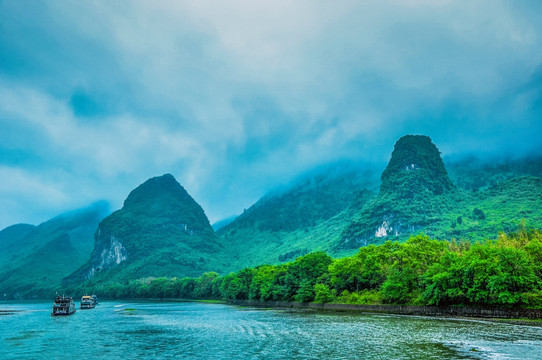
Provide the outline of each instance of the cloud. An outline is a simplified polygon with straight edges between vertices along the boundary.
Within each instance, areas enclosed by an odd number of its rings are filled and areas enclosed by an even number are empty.
[[[3,226],[17,221],[38,222],[70,208],[106,198],[118,207],[131,189],[151,176],[172,172],[214,220],[242,211],[271,187],[317,165],[343,158],[387,161],[396,139],[407,133],[428,134],[445,154],[461,152],[540,152],[542,40],[542,10],[537,2],[388,1],[376,2],[277,1],[273,2],[213,1],[48,2],[0,1],[0,163],[6,174],[53,195],[35,212],[9,209],[31,209],[30,199],[4,185]]]

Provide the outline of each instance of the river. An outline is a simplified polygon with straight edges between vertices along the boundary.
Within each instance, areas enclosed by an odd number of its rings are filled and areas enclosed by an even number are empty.
[[[452,359],[542,359],[542,327],[517,325],[474,320],[447,319],[375,314],[327,313],[304,311],[244,308],[220,304],[168,302],[102,302],[93,310],[79,310],[73,315],[65,317],[50,317],[52,302],[23,303],[0,303],[0,359],[206,359]]]

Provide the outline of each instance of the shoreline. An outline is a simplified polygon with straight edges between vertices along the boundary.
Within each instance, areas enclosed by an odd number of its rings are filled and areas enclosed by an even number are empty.
[[[347,304],[325,303],[307,303],[287,302],[243,300],[228,300],[227,304],[245,307],[302,310],[329,312],[363,313],[382,314],[387,314],[411,316],[422,316],[446,319],[461,319],[482,320],[514,324],[536,326],[542,326],[542,309],[503,308],[464,306],[466,307],[452,306],[435,307],[427,306],[393,305],[367,305]]]

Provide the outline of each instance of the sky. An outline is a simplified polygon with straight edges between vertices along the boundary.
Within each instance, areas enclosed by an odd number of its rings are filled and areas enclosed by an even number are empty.
[[[0,229],[16,223],[38,224],[64,212],[104,200],[117,210],[130,191],[149,178],[171,172],[204,209],[211,222],[242,212],[269,190],[318,165],[340,160],[387,162],[396,140],[406,134],[428,134],[444,155],[475,154],[527,154],[542,151],[542,1],[447,1],[435,0],[369,1],[237,1],[75,1],[0,0]]]

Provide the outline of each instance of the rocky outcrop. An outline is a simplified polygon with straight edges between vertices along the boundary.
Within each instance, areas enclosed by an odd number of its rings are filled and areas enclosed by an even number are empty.
[[[90,279],[95,273],[103,270],[107,270],[115,265],[119,265],[123,261],[127,260],[127,252],[121,241],[121,240],[110,234],[104,235],[101,229],[99,228],[96,235],[96,246],[91,259],[90,267],[83,276],[86,279]]]
[[[120,264],[128,259],[128,253],[120,238],[115,237],[111,232],[103,229],[101,224],[95,234],[95,246],[89,261],[81,268],[67,278],[64,282],[69,283],[90,279],[99,272],[108,270],[115,266]]]

